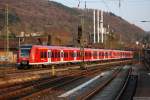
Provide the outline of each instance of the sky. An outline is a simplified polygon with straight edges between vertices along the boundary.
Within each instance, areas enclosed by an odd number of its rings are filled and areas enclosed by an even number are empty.
[[[80,0],[80,5],[79,8],[84,8],[85,6],[85,1],[87,2],[86,5],[87,8],[97,9],[106,11],[114,13],[119,16],[123,18],[129,22],[129,23],[134,24],[138,26],[144,30],[146,31],[150,31],[150,0],[120,0],[120,7],[119,4],[119,0]],[[79,1],[79,0],[52,0],[58,2],[70,7],[78,7]],[[148,21],[146,22],[140,22],[142,21]]]

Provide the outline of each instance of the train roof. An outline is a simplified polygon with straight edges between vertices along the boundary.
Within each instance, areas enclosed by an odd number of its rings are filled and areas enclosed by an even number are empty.
[[[54,46],[40,45],[22,45],[19,47],[24,48],[30,48],[34,47],[45,48],[58,49],[63,49],[64,50],[66,49],[73,50],[71,49],[75,50],[79,50],[82,48],[76,47],[70,47],[58,46]],[[91,50],[91,49],[95,51],[101,50],[104,51],[102,50],[113,51],[121,51],[119,52],[123,51],[122,52],[126,50],[120,50],[106,49],[100,49],[88,48],[84,48],[84,50]],[[128,52],[130,51],[125,51]]]
[[[80,50],[80,48],[70,47],[57,46],[52,46],[40,45],[33,45],[33,47],[45,48],[58,49],[69,49]]]
[[[20,48],[32,48],[33,45],[23,44],[25,45],[21,45]]]

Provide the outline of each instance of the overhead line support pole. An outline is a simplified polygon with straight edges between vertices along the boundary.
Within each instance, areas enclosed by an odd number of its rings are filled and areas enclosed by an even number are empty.
[[[5,11],[6,15],[5,13],[6,19],[5,17],[6,27],[6,33],[7,37],[6,38],[7,43],[6,46],[7,44],[6,49],[7,55],[8,57],[9,47],[9,27],[8,29],[9,21],[9,17],[8,13],[9,15],[8,8],[8,4],[6,4],[6,13]]]

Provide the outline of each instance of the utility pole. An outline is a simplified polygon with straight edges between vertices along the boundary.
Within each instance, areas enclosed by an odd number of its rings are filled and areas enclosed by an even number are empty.
[[[109,42],[110,38],[109,40],[110,36],[110,29],[109,31],[110,27],[108,23],[107,28],[107,32],[106,32],[108,36],[108,46],[110,49],[110,40]]]
[[[9,23],[9,15],[8,15],[9,13],[8,8],[8,4],[6,4],[5,19],[6,29],[6,35],[7,35],[6,39],[7,43],[6,44],[6,49],[7,55],[8,57],[9,47],[9,27],[8,29]]]
[[[120,10],[121,4],[121,0],[119,0],[119,6],[118,4],[119,8]]]
[[[82,60],[81,69],[85,69],[84,55],[84,51],[85,41],[85,28],[84,24],[85,16],[86,7],[86,3],[85,1],[85,6],[83,14],[81,17],[81,21],[82,31],[83,36],[82,34],[81,48]]]
[[[78,28],[78,35],[80,34],[82,36],[77,36],[79,37],[80,41],[80,51],[82,52],[80,52],[82,60],[82,62],[80,66],[81,69],[85,69],[84,58],[84,53],[85,39],[85,31],[84,27],[85,29],[84,22],[85,15],[86,5],[86,0],[85,3],[85,7],[83,11],[84,11],[82,15],[81,14],[81,19],[80,26]]]

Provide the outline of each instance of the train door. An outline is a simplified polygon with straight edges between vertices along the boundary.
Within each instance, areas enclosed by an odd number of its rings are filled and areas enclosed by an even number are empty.
[[[93,50],[89,51],[91,52],[91,60],[93,60]]]
[[[105,60],[106,59],[105,52],[104,50],[103,52],[103,59]]]
[[[65,62],[68,61],[68,50],[64,50],[64,60]]]
[[[77,55],[76,60],[81,60],[81,54],[80,50],[77,50]]]
[[[96,59],[97,59],[97,51],[94,51],[93,54],[93,58]]]
[[[51,62],[55,62],[55,50],[52,49],[51,52]]]
[[[116,58],[115,57],[115,53],[112,49],[112,59]]]
[[[97,51],[97,59],[99,60],[100,59],[99,55],[99,51]]]
[[[64,57],[64,53],[62,49],[60,52],[60,59],[63,63]]]
[[[57,50],[56,52],[57,56],[57,61],[61,61],[61,52],[60,54],[61,50]]]
[[[49,49],[47,53],[49,54],[47,54],[48,56],[48,63],[51,63],[51,51]]]
[[[69,50],[69,60],[72,61],[74,60],[74,51],[73,50]]]
[[[102,60],[104,59],[104,54],[101,50],[99,53],[99,59]]]
[[[74,51],[74,61],[78,60],[77,59],[77,51]]]

